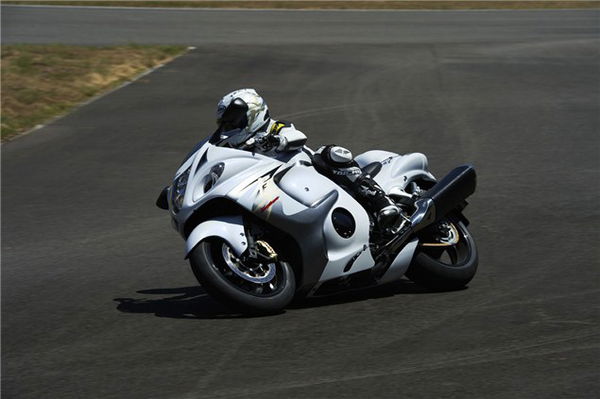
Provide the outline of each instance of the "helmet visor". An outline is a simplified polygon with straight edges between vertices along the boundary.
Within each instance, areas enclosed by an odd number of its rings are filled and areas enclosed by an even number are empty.
[[[218,112],[218,117],[217,122],[219,125],[222,132],[226,132],[238,129],[244,129],[248,123],[247,115],[248,107],[246,103],[238,97],[229,104],[226,109],[221,112]]]

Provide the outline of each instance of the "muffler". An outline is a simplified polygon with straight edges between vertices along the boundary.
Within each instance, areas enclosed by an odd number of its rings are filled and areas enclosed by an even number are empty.
[[[454,169],[420,197],[415,203],[416,210],[406,223],[402,224],[395,238],[382,249],[380,253],[375,256],[376,264],[373,268],[373,274],[377,279],[384,274],[389,266],[389,260],[386,254],[395,254],[412,234],[439,221],[451,211],[463,205],[466,198],[474,193],[476,185],[476,174],[473,165],[463,165]]]
[[[424,194],[414,203],[417,209],[410,219],[413,233],[435,223],[443,218],[451,211],[463,204],[466,198],[475,193],[476,183],[476,173],[473,165],[464,165],[456,167]]]

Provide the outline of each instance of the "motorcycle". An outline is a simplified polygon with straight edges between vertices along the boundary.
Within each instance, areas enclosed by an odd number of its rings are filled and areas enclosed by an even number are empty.
[[[387,151],[373,150],[354,157],[364,173],[370,175],[403,210],[403,220],[392,233],[380,231],[375,220],[353,196],[315,169],[310,150],[302,149],[277,160],[246,149],[229,148],[214,136],[199,143],[186,158],[177,171],[171,185],[163,189],[156,202],[157,206],[169,211],[173,226],[186,241],[185,254],[197,279],[208,294],[229,306],[244,312],[269,313],[281,311],[295,298],[325,296],[345,291],[377,286],[397,281],[405,276],[416,283],[434,290],[450,290],[462,288],[474,277],[479,262],[474,239],[467,229],[469,223],[462,212],[476,186],[476,173],[471,165],[458,166],[439,181],[429,172],[427,157],[419,153],[401,155]]]

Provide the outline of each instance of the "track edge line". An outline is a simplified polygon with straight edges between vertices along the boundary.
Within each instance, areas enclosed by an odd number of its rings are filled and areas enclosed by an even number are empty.
[[[29,135],[70,115],[81,108],[105,97],[133,83],[170,63],[196,49],[194,46],[187,46],[186,50],[180,54],[177,55],[165,62],[157,65],[145,71],[144,71],[119,85],[105,92],[96,95],[76,105],[71,109],[65,113],[56,116],[26,131],[19,133],[0,142],[0,147],[19,139],[20,138]]]

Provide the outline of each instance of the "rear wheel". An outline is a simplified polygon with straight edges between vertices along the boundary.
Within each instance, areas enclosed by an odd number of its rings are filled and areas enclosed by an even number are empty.
[[[281,261],[270,262],[253,260],[245,256],[237,257],[227,242],[221,239],[211,238],[201,242],[190,254],[190,263],[195,276],[206,291],[217,300],[237,310],[254,313],[271,313],[280,311],[292,301],[295,291],[295,280],[294,273],[289,263]]]
[[[421,243],[406,274],[407,277],[416,283],[435,290],[450,290],[462,288],[468,284],[475,275],[478,265],[478,253],[474,239],[467,229],[464,223],[455,217],[450,217],[430,229],[421,239]]]

